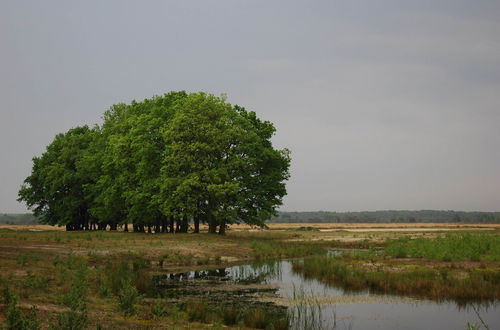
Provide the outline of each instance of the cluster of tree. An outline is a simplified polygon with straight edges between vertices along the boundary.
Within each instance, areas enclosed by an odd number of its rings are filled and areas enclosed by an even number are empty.
[[[103,125],[90,128],[86,126],[74,128],[63,134],[58,134],[42,155],[33,159],[32,173],[25,180],[19,192],[19,200],[25,202],[42,223],[65,226],[67,230],[117,229],[121,224],[127,232],[131,223],[135,232],[187,232],[190,221],[194,224],[194,231],[199,232],[199,223],[208,223],[209,232],[224,234],[227,224],[238,222],[261,226],[274,215],[286,192],[285,183],[289,176],[290,157],[288,149],[274,150],[271,139],[275,132],[274,124],[259,119],[254,112],[250,112],[239,106],[226,103],[225,98],[203,93],[188,93],[180,91],[129,104],[117,104],[105,112]]]
[[[27,213],[25,214],[0,214],[0,224],[19,225],[25,225],[36,224],[38,223],[38,219],[32,214]]]
[[[395,223],[412,222],[453,222],[476,223],[500,223],[500,212],[474,212],[452,211],[428,210],[409,211],[407,210],[385,210],[383,211],[343,212],[328,212],[324,211],[308,212],[279,212],[278,215],[272,218],[270,222],[285,223],[374,223],[383,222],[387,223],[391,222]]]

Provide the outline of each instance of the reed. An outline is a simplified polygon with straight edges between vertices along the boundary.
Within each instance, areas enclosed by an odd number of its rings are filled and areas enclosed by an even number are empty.
[[[316,256],[306,259],[302,262],[293,262],[293,271],[303,274],[307,278],[314,278],[331,285],[339,286],[347,291],[363,291],[367,290],[374,293],[407,295],[423,297],[439,301],[446,300],[453,300],[460,304],[464,304],[473,301],[491,301],[500,298],[500,272],[495,269],[455,269],[443,267],[434,268],[418,266],[414,266],[396,271],[382,267],[376,268],[355,260],[349,260],[345,257],[339,258],[324,256]]]

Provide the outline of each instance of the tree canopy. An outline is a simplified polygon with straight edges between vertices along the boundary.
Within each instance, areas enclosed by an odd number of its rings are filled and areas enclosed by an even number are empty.
[[[190,222],[194,223],[194,231],[199,232],[199,223],[208,223],[209,232],[224,234],[227,224],[242,222],[260,226],[274,215],[286,193],[285,182],[289,176],[290,154],[287,149],[278,150],[273,147],[271,139],[275,132],[274,124],[258,119],[256,113],[226,102],[225,98],[203,93],[187,93],[181,90],[130,104],[116,104],[103,114],[104,124],[91,128],[86,126],[74,128],[63,134],[59,134],[40,157],[33,158],[32,174],[25,179],[18,195],[43,223],[66,226],[68,230],[116,228],[131,223],[135,231],[176,232],[187,232]]]

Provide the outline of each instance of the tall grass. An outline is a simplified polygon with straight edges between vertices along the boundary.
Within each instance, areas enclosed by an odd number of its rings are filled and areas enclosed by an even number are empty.
[[[185,314],[188,321],[192,322],[194,321],[203,323],[222,324],[229,326],[233,326],[237,325],[240,328],[267,329],[284,330],[289,328],[289,321],[285,309],[268,308],[254,304],[237,303],[235,304],[219,303],[215,304],[206,299],[192,298],[181,304],[181,309]]]
[[[425,238],[418,238],[414,239],[408,238],[401,238],[387,241],[387,245],[385,249],[385,253],[390,256],[397,257],[409,257],[422,258],[447,261],[462,261],[466,260],[479,261],[500,261],[500,235],[492,234],[473,234],[468,233],[464,234],[451,234],[433,239]]]
[[[268,259],[291,258],[326,253],[326,249],[324,247],[317,244],[310,244],[303,242],[290,242],[259,240],[255,240],[251,242],[251,246],[255,260],[259,261]]]
[[[307,278],[314,278],[326,283],[342,287],[345,291],[362,291],[367,290],[371,292],[387,294],[395,294],[424,297],[436,300],[453,300],[460,304],[470,301],[484,301],[500,299],[500,273],[495,269],[479,269],[459,270],[448,268],[413,267],[396,271],[389,269],[368,267],[357,261],[349,260],[345,258],[336,258],[325,256],[315,256],[293,264],[293,271],[303,274]]]
[[[336,319],[335,308],[334,308],[331,322],[328,322],[327,315],[324,315],[322,306],[314,293],[307,293],[303,287],[296,287],[294,284],[292,297],[293,305],[288,308],[289,325],[290,329],[299,330],[304,329],[311,330],[334,329],[336,328]]]

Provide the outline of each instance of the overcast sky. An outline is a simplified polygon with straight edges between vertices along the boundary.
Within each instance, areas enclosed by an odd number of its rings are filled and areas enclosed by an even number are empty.
[[[292,150],[291,178],[282,211],[317,210],[344,211],[392,209],[439,209],[500,211],[500,1],[487,0],[411,1],[259,1],[255,0],[199,1],[38,1],[0,0],[0,213],[26,211],[25,205],[16,202],[18,188],[31,169],[31,157],[40,155],[56,134],[78,125],[100,123],[102,113],[114,103],[140,100],[173,90],[204,91],[215,94],[226,93],[229,101],[246,107],[277,126],[274,145]]]

